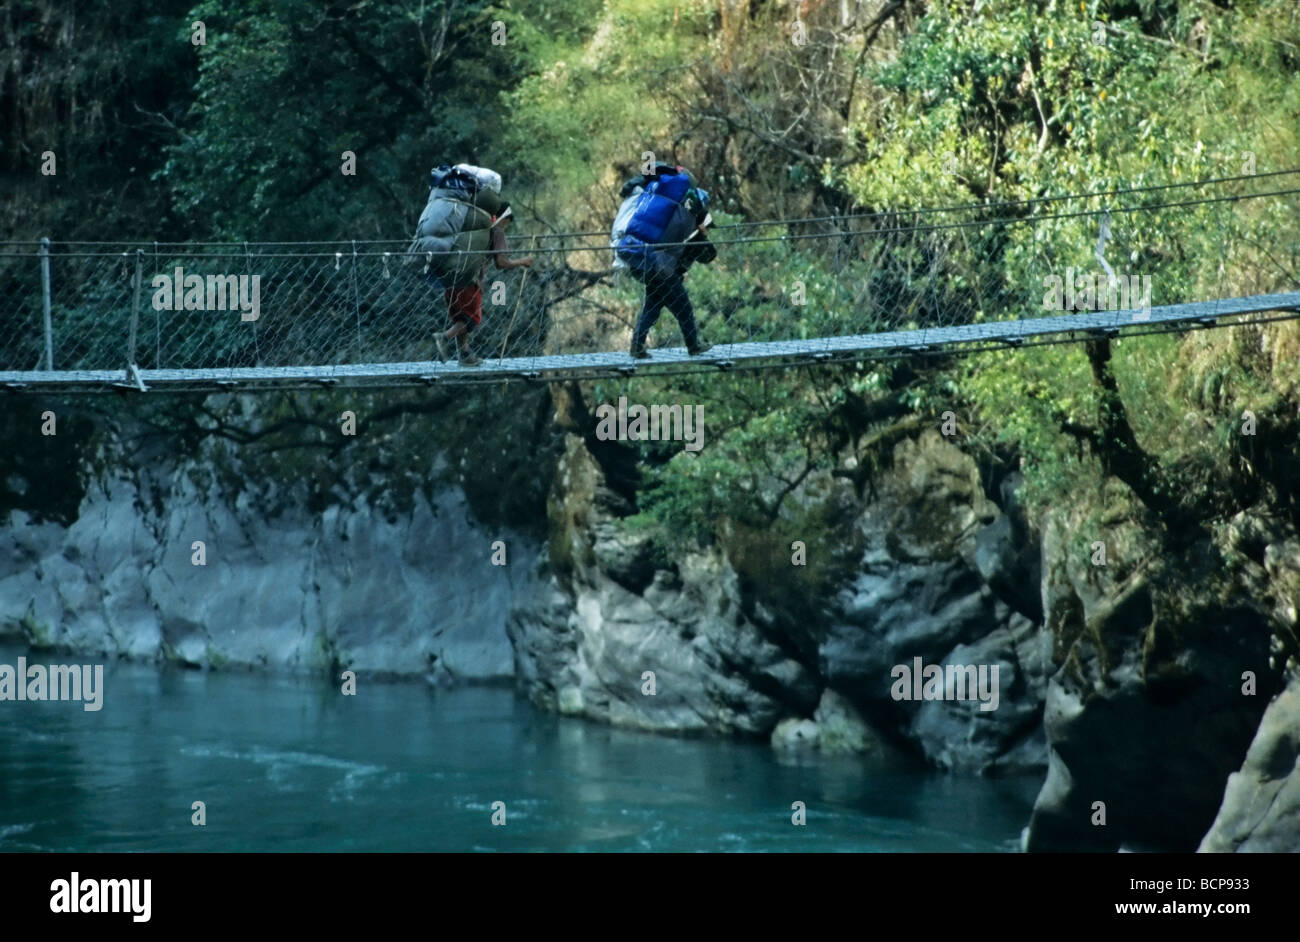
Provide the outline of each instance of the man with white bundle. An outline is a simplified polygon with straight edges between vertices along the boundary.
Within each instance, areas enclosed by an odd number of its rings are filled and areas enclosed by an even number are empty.
[[[455,339],[459,349],[459,361],[462,366],[477,366],[482,361],[469,350],[467,335],[482,322],[482,293],[480,284],[490,258],[502,270],[532,266],[533,258],[510,260],[505,233],[512,215],[509,204],[500,198],[501,178],[496,172],[461,163],[454,167],[440,166],[431,172],[431,195],[419,222],[413,250],[427,255],[423,276],[428,283],[444,291],[452,327],[434,337],[440,361],[449,358],[447,343]]]

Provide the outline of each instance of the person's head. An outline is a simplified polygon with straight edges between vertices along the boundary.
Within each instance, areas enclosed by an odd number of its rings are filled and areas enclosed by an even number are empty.
[[[504,230],[508,228],[509,224],[513,217],[512,210],[507,202],[503,207],[497,218],[495,225]]]

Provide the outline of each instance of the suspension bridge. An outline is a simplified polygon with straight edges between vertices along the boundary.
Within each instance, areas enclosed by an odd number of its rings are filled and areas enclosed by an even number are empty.
[[[857,362],[893,357],[962,355],[987,350],[1248,324],[1300,317],[1300,172],[1296,170],[1004,202],[719,225],[710,230],[719,258],[686,276],[702,335],[715,346],[700,357],[685,352],[671,314],[665,311],[651,335],[651,360],[631,359],[627,342],[641,303],[641,285],[615,271],[606,232],[544,232],[511,236],[511,253],[536,256],[533,269],[498,272],[490,264],[483,282],[484,323],[470,338],[483,363],[475,368],[435,359],[433,337],[449,324],[442,295],[419,276],[426,259],[410,252],[407,240],[312,243],[0,242],[0,389],[17,392],[218,391],[562,380]]]

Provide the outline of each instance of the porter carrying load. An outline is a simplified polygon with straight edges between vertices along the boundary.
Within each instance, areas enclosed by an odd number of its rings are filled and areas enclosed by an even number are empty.
[[[623,200],[611,230],[611,243],[615,256],[615,268],[622,269],[646,286],[644,303],[631,338],[630,356],[640,359],[648,357],[646,337],[665,306],[678,320],[688,353],[697,356],[712,347],[699,338],[693,308],[682,279],[694,262],[711,263],[716,257],[716,250],[707,240],[707,229],[711,222],[708,191],[698,187],[692,175],[682,167],[659,164],[652,173],[635,177],[625,183],[619,193]]]
[[[411,251],[426,260],[422,277],[443,293],[451,326],[434,337],[439,361],[450,359],[448,343],[455,341],[461,366],[476,366],[482,361],[470,351],[467,336],[482,323],[482,292],[480,284],[490,259],[501,270],[532,267],[532,257],[517,260],[509,258],[506,232],[512,215],[508,203],[501,198],[501,177],[497,172],[460,163],[454,167],[440,166],[431,173],[431,195],[419,222]]]

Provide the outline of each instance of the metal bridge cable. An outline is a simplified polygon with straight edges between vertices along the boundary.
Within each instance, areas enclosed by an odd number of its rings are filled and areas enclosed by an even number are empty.
[[[351,282],[352,286],[357,334],[357,344],[358,356],[363,355],[363,346],[360,313],[360,300],[357,276],[357,266],[358,262],[355,239],[353,241],[353,264],[351,270]]]
[[[251,325],[252,329],[255,355],[256,360],[260,365],[262,361],[257,321],[253,321]],[[251,278],[252,273],[251,258],[248,248],[248,242],[244,242],[244,247],[246,276]]]
[[[828,239],[849,236],[877,236],[885,234],[950,231],[992,225],[1010,226],[1036,222],[1098,216],[1103,212],[1122,213],[1147,212],[1158,209],[1181,208],[1298,194],[1300,187],[1279,190],[1136,206],[1117,206],[1104,210],[1099,209],[998,219],[990,218],[958,222],[879,229],[788,234],[764,237],[750,237],[726,240],[711,240],[715,246]],[[608,244],[551,248],[539,247],[534,251],[545,254],[563,254],[583,252],[612,252]],[[259,252],[259,258],[319,258],[336,256],[337,252],[314,253],[306,252]],[[122,254],[118,252],[59,252],[60,258],[94,258]],[[423,254],[489,255],[491,250],[454,250]],[[239,253],[190,253],[191,258],[239,257]],[[379,258],[393,253],[373,252],[360,252],[359,257]],[[0,253],[0,257],[21,257],[23,253]],[[662,243],[660,247],[677,247],[688,243]],[[287,245],[292,243],[252,243],[258,245]],[[244,242],[245,253],[250,243]],[[125,246],[131,243],[114,243]],[[778,220],[770,225],[780,225]]]
[[[1300,167],[1283,170],[1182,182],[1003,201],[992,203],[969,203],[938,207],[919,207],[790,219],[767,220],[721,224],[710,227],[718,231],[734,228],[756,228],[769,225],[789,225],[848,220],[882,218],[900,215],[922,215],[980,209],[991,211],[1012,207],[1153,192],[1175,189],[1200,187],[1226,183],[1300,174]],[[577,236],[609,236],[606,229],[553,233],[537,233],[536,239],[565,239]],[[190,242],[160,242],[155,245],[194,246],[237,246],[238,242],[194,241]],[[318,241],[283,241],[260,244],[294,246],[317,245],[335,245],[343,240]],[[129,241],[69,241],[52,243],[62,245],[131,245]],[[409,239],[356,240],[360,245],[409,244]],[[0,246],[40,244],[32,241],[0,241]],[[1167,206],[1195,205],[1190,203],[1156,204],[1156,208]],[[1239,198],[1252,198],[1252,193]],[[1288,193],[1296,190],[1274,191]]]
[[[154,364],[155,368],[162,368],[161,351],[161,310],[160,306],[153,302],[151,296],[151,304],[155,310],[155,357]],[[157,251],[158,243],[154,241],[153,264],[153,269],[156,273],[158,269],[158,253]]]
[[[1220,259],[1219,264],[1219,284],[1218,291],[1219,299],[1223,297],[1224,284],[1227,277],[1226,252],[1227,248],[1227,239],[1223,216],[1223,204],[1218,205],[1217,219],[1219,234]]]
[[[485,385],[498,382],[559,382],[621,378],[631,381],[681,375],[694,375],[717,372],[716,363],[672,365],[643,372],[604,368],[549,370],[536,378],[520,376],[475,376],[469,373],[441,381],[453,385]],[[1010,352],[1005,343],[991,342],[985,344],[920,351],[913,349],[889,351],[857,352],[819,361],[820,366],[861,366],[866,363],[916,357],[932,359],[967,356],[997,351]],[[801,359],[777,361],[739,361],[729,370],[734,372],[806,368],[813,365]],[[1292,312],[1266,317],[1251,317],[1225,324],[1202,325],[1204,329],[1225,329],[1300,319],[1300,308]],[[1014,348],[1046,347],[1081,343],[1093,338],[1081,331],[1058,337],[1027,340]],[[1122,339],[1186,332],[1187,324],[1158,324],[1149,329],[1125,332]],[[247,387],[246,392],[292,390],[308,391],[320,389],[319,382],[304,380],[267,387]],[[365,384],[369,389],[393,389],[419,387],[428,383],[423,379],[399,379],[392,381]],[[60,387],[60,394],[93,394],[104,391],[103,385],[83,383]],[[169,392],[192,393],[212,392],[209,385],[169,387]]]

